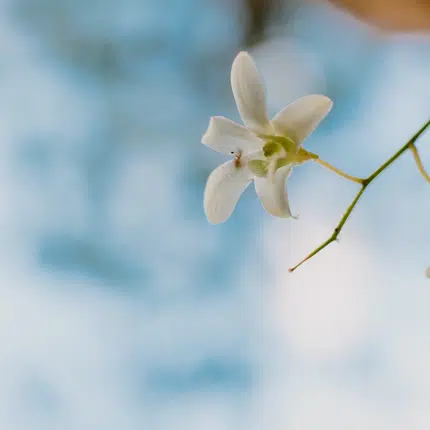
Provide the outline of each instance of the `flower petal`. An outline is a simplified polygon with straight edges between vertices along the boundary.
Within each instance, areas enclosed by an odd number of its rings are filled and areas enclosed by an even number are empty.
[[[241,195],[251,181],[254,176],[247,166],[247,159],[240,159],[241,165],[237,167],[237,160],[233,160],[223,164],[213,171],[208,178],[204,194],[204,210],[209,222],[213,224],[221,223],[227,220],[232,213]]]
[[[254,179],[256,192],[265,210],[274,216],[286,218],[292,217],[289,205],[286,187],[286,180],[292,172],[292,165],[287,165],[277,170],[274,176],[273,182],[268,178],[263,178],[257,177]]]
[[[231,73],[231,82],[233,94],[240,114],[245,126],[259,134],[271,134],[272,129],[267,115],[265,91],[261,81],[259,73],[252,59],[248,53],[242,51],[236,57],[233,63]]]
[[[211,117],[208,128],[202,139],[202,143],[208,146],[214,150],[221,153],[235,155],[241,154],[245,155],[249,153],[261,150],[264,142],[258,138],[255,134],[246,128],[224,117]]]
[[[288,105],[276,115],[272,121],[272,125],[274,126],[276,133],[282,136],[287,136],[295,141],[297,145],[301,145],[304,139],[312,132],[331,110],[333,103],[328,97],[321,95],[311,95],[300,98]]]

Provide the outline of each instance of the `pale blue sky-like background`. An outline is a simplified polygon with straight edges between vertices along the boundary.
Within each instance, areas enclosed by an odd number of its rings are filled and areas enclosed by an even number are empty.
[[[207,175],[225,159],[199,143],[212,114],[239,119],[229,85],[231,61],[243,47],[244,11],[236,1],[191,0],[91,1],[71,0],[1,0],[0,7],[0,421],[1,430],[263,430],[425,430],[430,426],[430,339],[430,285],[423,272],[430,263],[429,240],[430,189],[418,173],[409,154],[404,156],[370,187],[343,230],[340,240],[290,276],[287,269],[329,236],[358,187],[313,164],[296,169],[289,183],[292,211],[300,215],[299,221],[276,219],[264,212],[250,186],[228,223],[212,227],[203,216],[202,196]],[[249,48],[264,78],[271,114],[296,98],[311,93],[325,93],[334,100],[334,109],[304,146],[355,176],[366,176],[398,149],[428,118],[430,110],[430,37],[426,35],[385,35],[325,4],[299,4],[294,12],[287,10],[268,30],[266,39]],[[424,161],[430,168],[430,134],[417,143]]]

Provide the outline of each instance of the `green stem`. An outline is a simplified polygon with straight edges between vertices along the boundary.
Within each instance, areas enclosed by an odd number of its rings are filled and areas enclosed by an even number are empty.
[[[383,164],[371,175],[366,179],[369,183],[372,181],[383,171],[397,159],[401,155],[411,146],[409,145],[415,144],[416,140],[420,137],[430,124],[430,119],[421,127],[421,129],[417,131],[413,137],[403,146],[388,160]]]
[[[415,146],[415,142],[424,132],[430,125],[430,119],[415,133],[415,135],[391,157],[369,176],[362,180],[361,188],[348,208],[330,237],[296,265],[288,270],[292,272],[308,260],[317,254],[332,242],[336,240],[339,234],[360,198],[369,185],[375,179],[407,150]]]

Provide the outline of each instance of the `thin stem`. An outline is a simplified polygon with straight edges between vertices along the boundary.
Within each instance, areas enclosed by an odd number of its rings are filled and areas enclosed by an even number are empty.
[[[356,177],[353,176],[346,173],[332,165],[325,161],[320,158],[318,158],[314,160],[314,161],[319,164],[328,169],[349,180],[357,183],[362,184],[363,183],[363,179]]]
[[[410,145],[414,144],[416,140],[420,137],[430,124],[430,119],[421,127],[421,129],[417,131],[413,137],[404,145],[388,160],[384,163],[372,174],[368,177],[365,181],[370,183],[372,181],[383,171],[397,159],[401,155],[408,149],[409,149]]]
[[[348,208],[338,224],[330,237],[306,257],[293,267],[288,270],[292,272],[302,264],[311,258],[322,250],[332,242],[336,240],[339,234],[351,213],[354,208],[358,202],[361,196],[364,192],[367,186],[363,184],[361,188]]]
[[[306,257],[288,271],[292,272],[308,260],[317,254],[332,242],[336,240],[339,234],[360,198],[364,192],[373,180],[388,167],[407,150],[411,149],[414,155],[413,146],[415,149],[415,142],[424,132],[430,125],[430,120],[428,120],[415,135],[392,156],[369,176],[361,182],[362,186],[343,216],[330,237],[313,251]]]
[[[417,149],[414,143],[412,143],[409,148],[410,149],[412,153],[418,169],[419,171],[426,181],[430,183],[430,177],[426,171],[424,167],[420,157]]]

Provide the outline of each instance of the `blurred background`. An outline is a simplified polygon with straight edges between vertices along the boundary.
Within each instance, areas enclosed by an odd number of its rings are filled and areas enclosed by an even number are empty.
[[[398,149],[428,118],[430,110],[430,2],[401,0],[310,2],[295,0],[0,0],[0,268],[0,426],[2,430],[50,429],[73,430],[297,430],[428,429],[430,425],[430,286],[423,273],[429,263],[430,191],[407,153],[369,188],[336,243],[290,275],[287,269],[330,235],[358,187],[311,163],[296,169],[289,183],[292,212],[300,214],[300,221],[276,219],[264,212],[250,186],[228,223],[214,227],[203,215],[202,198],[206,177],[224,158],[199,143],[212,114],[239,119],[229,85],[231,62],[239,49],[250,50],[265,80],[271,115],[295,98],[312,93],[325,93],[335,101],[333,111],[306,143],[307,148],[353,175],[366,176]],[[417,143],[424,161],[430,167],[430,133]]]

